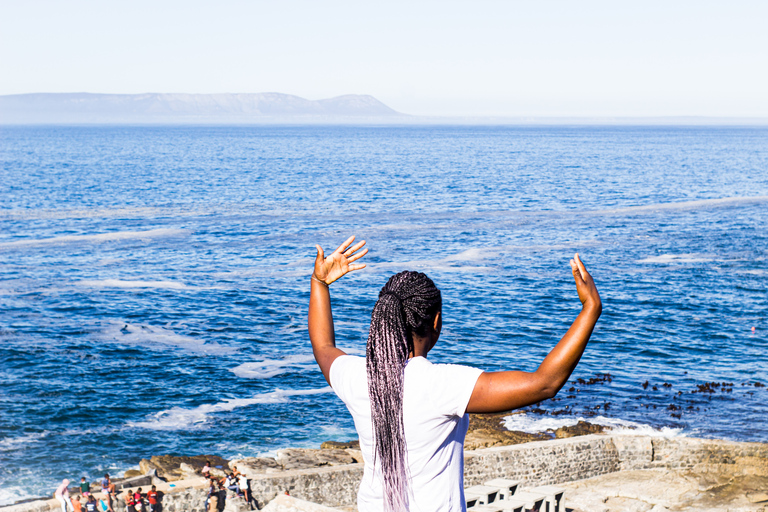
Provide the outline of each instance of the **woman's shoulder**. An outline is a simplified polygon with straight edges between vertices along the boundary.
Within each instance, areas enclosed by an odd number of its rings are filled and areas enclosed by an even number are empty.
[[[366,364],[366,358],[352,355],[343,355],[336,358],[333,362],[329,373],[331,386],[343,400],[347,394],[358,388],[363,383],[367,383]]]

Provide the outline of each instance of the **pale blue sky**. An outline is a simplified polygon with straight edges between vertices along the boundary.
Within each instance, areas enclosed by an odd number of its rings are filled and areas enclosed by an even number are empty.
[[[284,92],[315,99],[350,93],[372,94],[400,112],[426,115],[525,116],[665,116],[687,115],[768,117],[768,1],[527,1],[391,1],[374,2],[285,0],[279,1],[81,1],[1,0],[0,19],[0,94],[35,92],[80,92],[129,93],[152,92]]]

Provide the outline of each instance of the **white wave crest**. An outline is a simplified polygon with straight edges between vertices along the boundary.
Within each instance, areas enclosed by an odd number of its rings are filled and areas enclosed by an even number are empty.
[[[0,451],[11,451],[40,440],[47,436],[49,432],[47,431],[37,433],[32,433],[15,437],[6,437],[0,440]]]
[[[107,279],[102,280],[85,280],[75,283],[81,286],[105,288],[147,288],[170,289],[194,289],[194,287],[187,286],[183,283],[171,281],[155,281],[133,280]]]
[[[257,379],[266,379],[292,371],[310,370],[314,365],[314,355],[299,355],[289,356],[283,359],[277,360],[268,360],[257,362],[244,363],[236,367],[229,370],[237,376],[242,378]]]
[[[158,237],[179,235],[185,233],[185,230],[172,228],[160,228],[143,231],[124,231],[87,235],[67,235],[49,238],[39,239],[28,239],[4,242],[0,242],[0,248],[7,248],[40,245],[80,242],[99,242],[132,239],[154,238]]]
[[[597,416],[588,418],[571,416],[560,416],[554,417],[550,416],[530,415],[524,412],[504,417],[504,425],[507,430],[531,433],[538,433],[555,430],[562,427],[575,425],[580,421],[585,421],[594,424],[610,427],[612,433],[631,435],[639,435],[659,437],[675,437],[681,435],[682,429],[665,427],[657,429],[649,425],[616,418],[611,418],[603,416]]]
[[[637,261],[640,263],[656,263],[660,264],[681,263],[704,263],[714,261],[714,258],[693,254],[681,254],[677,255],[673,254],[664,254],[650,257]]]
[[[125,208],[67,209],[21,209],[0,211],[0,219],[19,219],[23,220],[36,219],[59,219],[82,218],[112,218],[116,217],[127,218],[139,218],[178,217],[202,215],[209,215],[212,210],[189,210],[181,208],[165,207],[130,207]]]
[[[146,421],[126,423],[128,427],[142,428],[153,430],[175,430],[199,428],[208,421],[210,414],[214,413],[231,411],[237,408],[260,404],[286,403],[291,396],[327,393],[332,391],[330,387],[302,390],[282,390],[278,389],[273,392],[258,395],[248,398],[229,399],[213,404],[205,404],[189,409],[176,407],[153,414]]]
[[[653,204],[609,209],[588,211],[582,213],[595,215],[608,214],[618,214],[635,213],[652,212],[664,210],[682,210],[701,209],[711,207],[729,206],[733,205],[759,203],[768,202],[768,196],[752,196],[750,197],[738,197],[718,198],[668,203],[657,203]]]
[[[167,350],[169,346],[200,354],[228,354],[238,351],[235,347],[224,346],[214,342],[208,343],[201,339],[178,334],[169,329],[157,326],[134,324],[123,322],[114,322],[104,330],[103,334],[106,339],[123,344],[135,345],[152,349],[160,349]]]
[[[10,505],[19,501],[37,497],[35,494],[32,494],[28,491],[26,486],[7,486],[4,482],[0,482],[0,503],[0,507],[4,507]],[[13,507],[13,511],[17,507]]]

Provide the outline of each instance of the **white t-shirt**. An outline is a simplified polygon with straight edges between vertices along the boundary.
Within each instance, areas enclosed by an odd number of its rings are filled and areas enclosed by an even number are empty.
[[[466,408],[481,370],[465,366],[442,364],[433,364],[423,357],[416,357],[409,360],[405,368],[404,383],[403,412],[408,464],[411,478],[410,485],[409,510],[421,512],[453,512],[466,510],[463,492],[463,444],[469,422]],[[336,358],[330,369],[331,386],[352,414],[358,435],[365,465],[363,478],[358,493],[358,512],[380,512],[384,510],[382,470],[373,467],[374,453],[373,434],[365,358],[346,355]]]

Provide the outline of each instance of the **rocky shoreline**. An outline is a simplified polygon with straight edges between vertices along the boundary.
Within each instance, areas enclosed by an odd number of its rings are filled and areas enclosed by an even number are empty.
[[[565,502],[568,512],[670,512],[686,510],[717,512],[766,512],[768,505],[768,443],[735,442],[684,437],[650,436],[622,430],[464,451],[464,486],[479,485],[491,479],[503,478],[518,481],[523,488],[554,485],[565,490]],[[322,465],[304,469],[278,469],[280,455],[259,470],[274,472],[248,475],[254,503],[232,494],[227,497],[224,512],[248,512],[252,504],[266,512],[354,512],[357,489],[363,473],[363,463],[353,463],[331,466],[322,449],[301,453],[303,457],[312,453],[311,463]],[[164,512],[205,512],[208,482],[203,476],[167,482],[154,475]],[[47,499],[1,508],[1,512],[51,512],[61,508],[56,500]],[[354,446],[340,447],[335,443],[324,450],[344,452],[353,457]],[[125,512],[124,504],[118,499],[115,512]],[[245,464],[245,459],[227,462],[229,466]],[[254,470],[259,469],[256,463],[269,458],[250,460]],[[295,461],[294,454],[284,459]],[[151,477],[143,474],[138,479]]]
[[[175,455],[154,455],[147,459],[141,459],[138,469],[128,469],[122,477],[112,477],[117,490],[190,480],[201,477],[206,461],[210,461],[211,475],[222,479],[235,467],[248,478],[296,470],[302,470],[362,463],[362,456],[357,439],[345,442],[331,441],[323,442],[319,448],[287,448],[278,450],[275,457],[248,457],[230,460],[214,454],[204,454],[191,456]],[[512,412],[493,414],[470,414],[470,423],[465,442],[465,450],[472,450],[593,434],[610,430],[610,427],[582,421],[575,425],[563,427],[553,431],[534,433],[507,430],[503,420]],[[100,480],[89,483],[93,492],[102,492]],[[48,499],[48,496],[17,501],[14,505]],[[74,481],[69,494],[74,495],[80,492]]]

